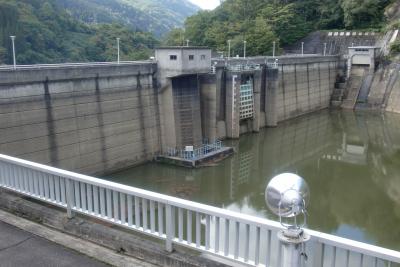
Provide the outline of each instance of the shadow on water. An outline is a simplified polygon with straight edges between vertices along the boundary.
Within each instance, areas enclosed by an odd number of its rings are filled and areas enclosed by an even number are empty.
[[[331,111],[325,111],[282,123],[276,128],[263,129],[260,133],[245,135],[238,141],[227,141],[226,143],[235,147],[237,153],[217,166],[195,170],[151,163],[115,174],[109,179],[118,182],[244,213],[273,219],[277,219],[265,208],[264,191],[267,183],[274,175],[284,172],[294,172],[307,179],[311,192],[311,202],[308,211],[308,228],[317,230],[393,249],[400,250],[400,187],[400,115],[392,114],[362,113]]]

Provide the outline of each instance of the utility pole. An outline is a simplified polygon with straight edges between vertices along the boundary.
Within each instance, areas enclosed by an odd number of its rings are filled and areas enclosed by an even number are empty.
[[[246,58],[246,47],[247,41],[244,41],[244,58]]]
[[[273,58],[275,58],[275,55],[276,43],[277,42],[273,41]]]
[[[119,37],[115,38],[117,39],[117,61],[119,65],[120,63],[120,39]]]
[[[16,36],[10,36],[10,37],[12,41],[13,58],[13,65],[15,71],[16,69],[16,59],[15,44],[15,40]]]

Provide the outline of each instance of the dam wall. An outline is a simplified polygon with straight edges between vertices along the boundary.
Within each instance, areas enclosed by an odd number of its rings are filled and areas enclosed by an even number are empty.
[[[92,174],[109,172],[151,160],[160,149],[157,89],[154,85],[153,76],[157,66],[151,62],[130,64],[94,66],[89,65],[69,67],[49,68],[45,67],[0,71],[0,152],[25,159],[83,173]]]
[[[206,140],[237,138],[246,133],[257,132],[264,127],[275,127],[280,122],[329,107],[329,102],[340,63],[339,56],[311,56],[307,57],[281,57],[278,64],[269,64],[270,58],[260,57],[244,59],[233,59],[227,62],[217,60],[213,71],[203,68],[198,72],[178,73],[169,74],[154,61],[124,63],[120,64],[78,64],[51,66],[36,66],[14,70],[0,68],[0,153],[87,174],[104,174],[126,168],[152,160],[156,156],[171,149],[181,149],[187,146],[199,146]],[[251,64],[257,68],[236,68]]]
[[[280,78],[279,87],[277,93],[277,122],[282,121],[321,109],[328,108],[330,103],[330,98],[335,84],[338,65],[338,61],[334,60],[333,61],[319,62],[306,62],[291,64],[284,64],[280,66],[279,73]]]
[[[260,128],[276,126],[280,122],[329,107],[331,96],[339,69],[342,64],[338,56],[312,56],[308,57],[280,57],[278,65],[272,65],[268,63],[272,58],[258,57],[245,59],[233,59],[228,62],[216,60],[217,69],[215,74],[202,75],[200,88],[201,92],[203,132],[206,138],[238,138],[242,134],[253,132],[258,132]],[[251,81],[253,89],[253,115],[249,118],[241,119],[240,110],[240,87]],[[237,71],[226,67],[226,65],[235,66],[250,64],[256,65],[258,69]]]

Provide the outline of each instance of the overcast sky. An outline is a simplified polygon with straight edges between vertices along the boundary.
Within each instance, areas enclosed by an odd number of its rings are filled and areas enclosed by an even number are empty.
[[[209,9],[211,10],[215,8],[219,5],[220,1],[221,0],[190,0],[190,1],[204,9]]]

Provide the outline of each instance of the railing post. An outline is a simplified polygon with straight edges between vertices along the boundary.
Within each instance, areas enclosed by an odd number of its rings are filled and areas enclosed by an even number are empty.
[[[166,251],[171,252],[173,251],[172,244],[173,237],[172,235],[173,231],[173,227],[176,227],[173,225],[172,210],[172,206],[167,204],[166,207]]]
[[[66,193],[67,211],[67,217],[70,219],[74,217],[74,214],[72,210],[73,206],[73,198],[74,198],[72,182],[70,179],[66,179]]]

